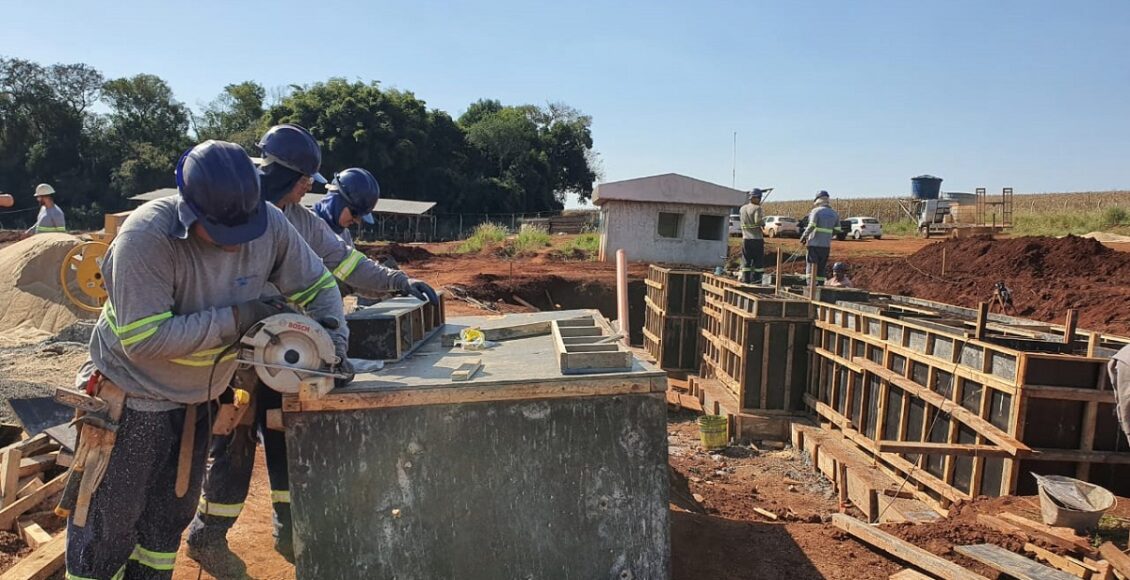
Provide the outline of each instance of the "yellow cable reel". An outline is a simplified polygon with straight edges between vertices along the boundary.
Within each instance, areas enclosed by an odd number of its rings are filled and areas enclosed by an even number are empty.
[[[70,250],[64,259],[60,269],[60,282],[65,295],[76,307],[89,312],[99,312],[107,298],[104,280],[100,269],[103,259],[109,248],[108,243],[88,241],[79,244]]]

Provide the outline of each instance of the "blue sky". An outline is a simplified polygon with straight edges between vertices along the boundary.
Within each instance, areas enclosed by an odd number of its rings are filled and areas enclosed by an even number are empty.
[[[479,4],[458,2],[322,2],[154,1],[74,2],[1,0],[5,23],[0,54],[43,62],[87,62],[112,77],[148,72],[166,78],[180,99],[195,108],[215,97],[225,84],[251,79],[271,88],[340,76],[414,91],[423,100],[456,116],[477,98],[490,97],[511,104],[563,101],[590,115],[606,182],[672,171],[726,185],[731,184],[733,133],[737,132],[737,187],[776,186],[778,199],[803,198],[822,188],[840,196],[903,195],[912,176],[929,172],[945,178],[944,189],[956,191],[1013,186],[1020,192],[1100,190],[1130,187],[1130,1],[970,0],[931,1],[551,2],[510,0]]]

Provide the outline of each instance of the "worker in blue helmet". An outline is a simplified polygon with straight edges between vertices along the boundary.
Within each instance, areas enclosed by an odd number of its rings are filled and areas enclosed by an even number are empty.
[[[67,578],[171,578],[182,533],[196,512],[207,455],[206,445],[216,401],[236,373],[237,360],[226,350],[258,321],[284,310],[288,300],[317,320],[324,320],[334,341],[344,339],[343,304],[332,275],[276,208],[262,201],[258,172],[241,146],[209,140],[191,149],[177,162],[176,173],[178,195],[147,202],[129,216],[110,246],[101,267],[108,299],[90,337],[90,359],[80,370],[76,382],[106,403],[104,415],[83,425],[81,438],[93,451],[76,457],[71,477],[84,472],[81,488],[89,486],[91,473],[105,472],[89,497],[89,511],[81,495],[67,521],[66,574]],[[93,438],[113,430],[113,437]]]
[[[438,302],[438,296],[432,287],[423,281],[409,278],[401,272],[380,266],[355,249],[349,228],[358,223],[373,223],[371,214],[380,198],[380,187],[375,177],[367,170],[360,168],[349,168],[337,174],[327,188],[327,195],[314,205],[314,212],[351,250],[352,263],[344,262],[340,272],[334,271],[348,288],[364,293],[384,286],[414,297],[425,302]]]
[[[830,207],[830,197],[827,191],[821,190],[815,195],[814,206],[808,217],[808,223],[800,239],[801,243],[806,246],[807,275],[811,281],[814,277],[816,285],[823,285],[826,279],[827,268],[830,252],[832,239],[839,230],[839,214]]]

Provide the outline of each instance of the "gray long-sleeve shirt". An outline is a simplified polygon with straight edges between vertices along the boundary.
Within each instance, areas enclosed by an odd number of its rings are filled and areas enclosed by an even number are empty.
[[[741,230],[743,239],[763,239],[762,227],[764,224],[764,214],[761,204],[747,203],[740,208],[740,218]]]
[[[1116,399],[1116,415],[1120,425],[1126,437],[1130,439],[1130,346],[1126,346],[1117,352],[1107,365],[1112,388]]]
[[[30,229],[37,233],[66,233],[65,219],[63,211],[55,204],[50,207],[41,207],[35,225]]]
[[[815,208],[810,212],[806,228],[802,235],[802,240],[806,240],[807,245],[813,247],[830,247],[833,238],[839,227],[839,214],[827,205],[822,205]]]
[[[409,283],[408,277],[404,272],[388,268],[376,263],[354,247],[348,230],[344,230],[341,236],[335,234],[325,222],[309,209],[299,204],[291,204],[283,210],[286,217],[310,247],[323,261],[327,269],[341,282],[362,293],[371,293],[406,290]]]
[[[210,376],[216,356],[239,338],[232,306],[264,295],[269,283],[315,319],[334,318],[339,321],[338,330],[329,331],[335,342],[348,341],[342,302],[333,277],[279,210],[268,204],[268,226],[265,234],[229,253],[192,235],[186,228],[194,219],[179,195],[148,202],[133,212],[123,225],[101,264],[108,300],[91,336],[90,353],[95,368],[134,398],[193,405],[216,397],[229,383],[236,369],[235,350],[225,355]]]

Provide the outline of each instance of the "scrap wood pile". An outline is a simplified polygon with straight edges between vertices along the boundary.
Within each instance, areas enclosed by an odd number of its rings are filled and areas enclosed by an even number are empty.
[[[25,580],[46,578],[63,568],[65,545],[64,520],[55,514],[55,507],[65,484],[70,455],[44,432],[30,437],[19,426],[1,425],[0,430],[0,442],[5,445],[0,450],[0,536],[6,540],[0,550],[0,580]],[[8,548],[20,548],[15,553],[7,553]]]
[[[1130,558],[1113,543],[1096,534],[1092,536],[1079,535],[1071,528],[1049,526],[1035,519],[1014,513],[1017,506],[1003,509],[992,499],[984,505],[964,504],[945,520],[929,524],[896,524],[877,527],[843,514],[835,514],[831,522],[842,533],[907,566],[906,570],[890,577],[899,579],[934,578],[969,580],[995,578],[1002,574],[1012,578],[1057,580],[1130,578]],[[1127,529],[1121,526],[1118,530],[1120,541],[1124,541]]]

